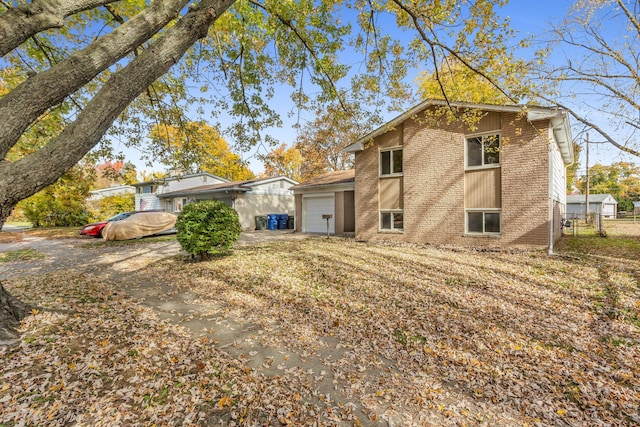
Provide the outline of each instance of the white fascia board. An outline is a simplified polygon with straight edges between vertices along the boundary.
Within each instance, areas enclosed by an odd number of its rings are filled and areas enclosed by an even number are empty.
[[[567,113],[563,111],[555,117],[551,118],[550,123],[556,140],[564,162],[566,166],[571,165],[574,160],[573,145],[572,136]]]
[[[296,195],[300,194],[321,193],[332,194],[336,192],[347,191],[354,191],[355,187],[355,182],[350,183],[334,184],[330,184],[314,186],[306,187],[298,189],[294,189],[293,192]]]

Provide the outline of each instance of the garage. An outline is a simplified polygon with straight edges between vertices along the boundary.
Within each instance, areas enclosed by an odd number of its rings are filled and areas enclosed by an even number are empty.
[[[354,183],[355,175],[353,170],[331,172],[317,177],[292,187],[295,198],[296,223],[295,228],[297,232],[310,233],[327,233],[327,220],[321,216],[329,214],[333,216],[329,221],[329,233],[336,235],[352,235],[355,231],[355,204]]]
[[[302,231],[308,233],[327,233],[327,225],[326,220],[321,216],[328,214],[332,216],[329,222],[329,233],[335,234],[335,198],[334,194],[317,194],[312,195],[303,195],[302,201],[303,207],[303,227]]]

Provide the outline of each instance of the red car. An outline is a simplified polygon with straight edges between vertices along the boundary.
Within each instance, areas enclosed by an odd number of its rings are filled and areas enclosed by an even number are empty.
[[[136,213],[134,212],[125,212],[117,215],[104,221],[94,223],[83,226],[80,230],[80,235],[91,236],[97,238],[102,238],[103,236],[102,232],[107,223],[114,221],[119,221],[127,218]]]

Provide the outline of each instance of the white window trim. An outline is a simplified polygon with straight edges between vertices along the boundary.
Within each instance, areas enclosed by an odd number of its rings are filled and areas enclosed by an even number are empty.
[[[400,234],[404,232],[404,228],[398,229],[393,228],[393,218],[391,224],[391,229],[386,229],[382,228],[382,213],[403,213],[403,225],[404,223],[404,209],[380,209],[379,214],[378,229],[380,233],[395,233]]]
[[[389,151],[399,151],[397,150],[403,151],[403,146],[399,144],[399,146],[379,148],[378,154],[379,178],[399,177],[403,176],[403,172],[386,174],[382,174],[382,170],[381,153]],[[393,154],[391,154],[390,163],[391,167],[393,164]],[[403,155],[403,160],[402,169],[404,172],[404,152]],[[466,142],[465,145],[466,147]]]
[[[503,218],[502,213],[502,209],[496,208],[465,208],[465,236],[501,236],[503,228],[502,220]],[[492,213],[496,213],[500,214],[500,232],[469,232],[468,215],[469,212],[473,212]],[[484,220],[483,222],[483,229],[484,227]]]
[[[465,170],[477,170],[497,168],[501,167],[502,157],[502,139],[501,132],[497,131],[490,131],[488,132],[476,133],[472,134],[464,135],[464,162]],[[490,136],[494,136],[492,135],[497,135],[499,139],[499,143],[500,163],[485,164],[477,166],[468,166],[468,153],[467,140],[471,138]],[[483,142],[483,163],[484,161],[484,140]]]

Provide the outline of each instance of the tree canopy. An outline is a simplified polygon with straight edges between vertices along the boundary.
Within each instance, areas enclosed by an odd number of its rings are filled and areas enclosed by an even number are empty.
[[[304,161],[299,149],[295,147],[288,147],[284,144],[283,144],[261,157],[265,170],[264,175],[268,177],[277,176],[285,176],[297,181],[301,181],[302,177],[302,168]]]
[[[610,194],[615,198],[618,203],[618,210],[627,211],[633,211],[633,201],[640,200],[640,166],[633,163],[621,161],[608,165],[597,164],[593,165],[589,168],[589,176],[590,192],[594,194]],[[578,183],[580,191],[586,191],[586,176],[582,175]]]
[[[437,72],[426,73],[425,71],[417,80],[418,89],[423,98],[428,98],[460,102],[492,104],[510,103],[510,99],[493,85],[488,81],[464,65],[454,57],[446,57]]]
[[[359,109],[357,105],[349,105],[345,110],[338,105],[334,104],[317,112],[314,119],[303,126],[295,142],[295,147],[300,153],[303,159],[300,171],[300,177],[303,181],[328,172],[349,169],[353,167],[353,155],[342,150],[370,130],[371,123],[377,123],[379,119],[366,111]]]
[[[187,114],[205,116],[210,121],[232,118],[224,135],[238,148],[272,142],[265,130],[282,123],[274,100],[277,88],[286,87],[298,110],[333,102],[344,106],[353,101],[375,111],[383,105],[397,108],[410,97],[411,83],[407,81],[407,70],[416,67],[438,67],[444,57],[453,55],[457,60],[508,95],[511,90],[510,69],[519,69],[523,63],[514,57],[511,44],[514,34],[507,21],[495,13],[504,0],[475,0],[438,2],[391,0],[377,2],[247,0],[156,0],[149,2],[134,0],[57,0],[35,0],[30,3],[4,2],[0,5],[0,48],[3,70],[9,70],[16,85],[6,86],[8,75],[2,74],[2,87],[9,87],[0,100],[0,167],[0,223],[16,203],[52,183],[95,147],[108,151],[112,143],[126,145],[144,144],[151,128],[162,123],[174,125],[188,121]],[[56,110],[65,124],[36,150],[16,160],[6,157],[23,135]],[[399,30],[403,33],[402,40],[395,36]]]
[[[195,173],[201,171],[205,171],[232,181],[246,180],[253,178],[253,174],[239,156],[231,151],[228,144],[214,128],[203,122],[189,122],[179,127],[166,124],[160,124],[153,127],[151,131],[150,138],[154,146],[159,148],[156,152],[156,159],[170,168],[179,170],[185,173]]]

